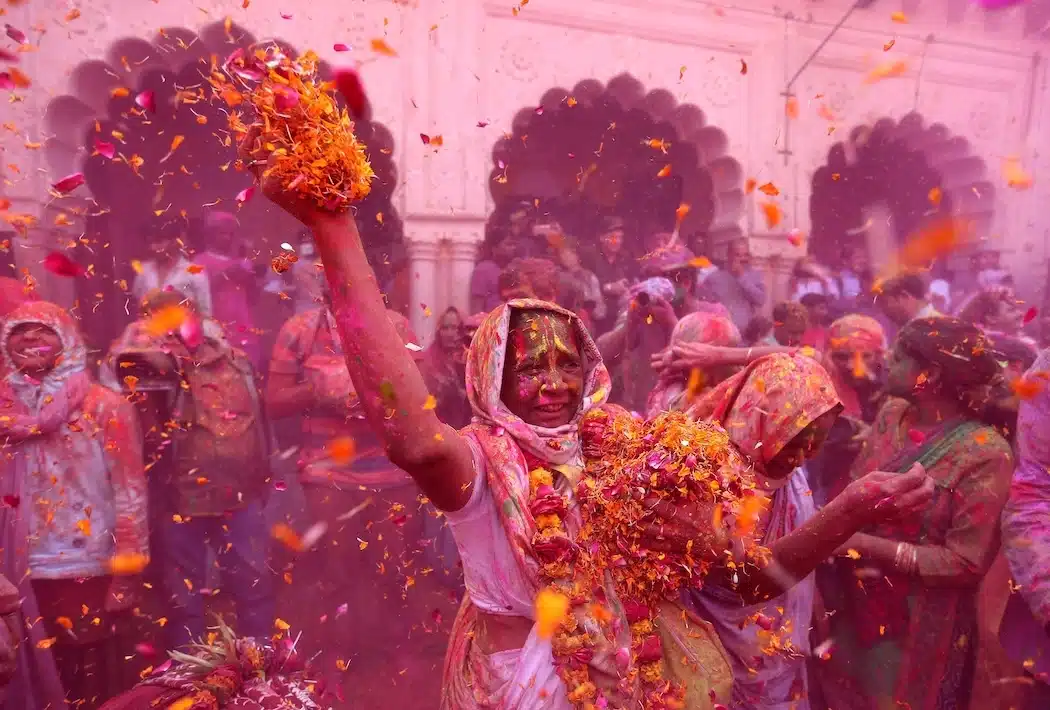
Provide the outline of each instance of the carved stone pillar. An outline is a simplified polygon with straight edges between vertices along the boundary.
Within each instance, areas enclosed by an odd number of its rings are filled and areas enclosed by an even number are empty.
[[[410,284],[410,296],[409,319],[414,331],[423,344],[429,343],[434,332],[436,316],[440,313],[437,309],[437,274],[439,243],[416,237],[406,237],[405,241],[409,258]],[[431,310],[432,315],[428,316],[420,304],[426,304]]]
[[[469,291],[471,278],[477,257],[482,235],[478,234],[457,235],[448,242],[449,267],[448,271],[450,279],[448,292],[449,298],[449,305],[454,306],[466,317],[472,314]]]

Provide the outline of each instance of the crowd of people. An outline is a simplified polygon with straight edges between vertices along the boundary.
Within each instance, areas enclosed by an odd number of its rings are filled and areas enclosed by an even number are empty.
[[[528,203],[493,221],[470,285],[470,312],[435,312],[434,342],[422,348],[407,319],[381,291],[352,218],[308,209],[267,183],[266,195],[309,227],[292,249],[260,263],[229,212],[204,215],[200,250],[189,248],[183,221],[158,219],[146,228],[148,247],[131,288],[141,310],[100,358],[92,358],[72,314],[11,282],[2,284],[0,427],[6,460],[0,514],[6,584],[0,585],[0,658],[5,708],[217,708],[247,692],[253,707],[557,710],[572,708],[939,709],[1050,706],[1050,537],[1047,533],[1046,356],[994,252],[979,253],[972,273],[905,272],[877,282],[863,248],[851,247],[836,268],[803,257],[792,271],[789,300],[770,304],[766,275],[752,264],[746,239],[732,242],[717,265],[690,250],[675,233],[633,234],[621,215],[598,218],[588,243]],[[638,657],[602,634],[629,620],[611,599],[581,606],[589,643],[570,660],[538,632],[536,600],[552,551],[536,543],[556,510],[568,533],[558,561],[570,559],[581,516],[573,489],[581,474],[580,422],[589,411],[625,411],[646,419],[672,410],[722,427],[768,500],[755,534],[769,553],[763,564],[738,565],[728,553],[674,604],[710,634],[709,655],[674,667],[678,682],[695,691],[684,705],[639,690]],[[645,554],[687,550],[711,528],[711,519],[685,507],[654,510]],[[282,294],[288,320],[270,332],[260,295]],[[552,476],[538,509],[536,471]],[[568,689],[567,679],[582,667],[591,680]]]

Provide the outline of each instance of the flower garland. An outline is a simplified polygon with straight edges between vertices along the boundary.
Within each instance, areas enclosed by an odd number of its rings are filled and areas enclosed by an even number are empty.
[[[569,598],[571,612],[551,639],[555,662],[573,707],[583,710],[614,706],[591,679],[588,664],[594,656],[597,639],[584,628],[584,622],[597,624],[604,630],[611,628],[612,616],[601,602],[606,601],[603,581],[608,575],[622,604],[631,635],[631,647],[616,652],[616,663],[620,676],[619,691],[629,698],[637,684],[643,709],[668,710],[684,707],[685,686],[667,677],[663,644],[655,626],[659,603],[675,598],[682,585],[698,586],[716,561],[729,557],[728,544],[731,531],[743,537],[746,556],[754,558],[763,554],[741,525],[760,496],[724,430],[716,425],[694,421],[681,413],[666,413],[644,424],[625,412],[616,414],[602,408],[587,415],[582,426],[587,475],[575,487],[584,523],[574,543],[564,523],[571,502],[555,489],[551,472],[541,467],[530,471],[530,510],[538,526],[532,542],[547,589]],[[711,513],[710,535],[688,542],[684,554],[651,552],[642,543],[642,529],[651,516],[652,497],[680,504],[700,504]]]

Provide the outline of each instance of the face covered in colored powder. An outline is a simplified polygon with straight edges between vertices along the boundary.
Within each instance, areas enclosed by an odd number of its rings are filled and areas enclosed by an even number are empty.
[[[517,311],[512,317],[502,383],[501,398],[509,410],[528,424],[546,428],[554,428],[570,423],[580,407],[585,371],[582,353],[575,333],[568,319],[558,314],[534,311]]]
[[[14,366],[21,371],[32,376],[40,377],[51,371],[57,364],[62,354],[63,346],[60,336],[51,328],[41,323],[25,323],[14,328],[10,334],[6,344],[9,355]]]

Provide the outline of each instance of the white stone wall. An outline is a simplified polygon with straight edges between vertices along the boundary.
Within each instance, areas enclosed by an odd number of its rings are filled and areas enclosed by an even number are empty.
[[[532,0],[515,13],[510,0],[346,0],[305,3],[252,0],[246,10],[235,0],[100,1],[83,4],[81,17],[66,23],[64,7],[32,2],[8,10],[3,20],[28,32],[40,51],[24,54],[22,67],[34,85],[4,104],[2,143],[5,182],[2,193],[15,210],[41,217],[38,242],[77,236],[76,227],[52,228],[46,186],[53,179],[42,151],[25,148],[25,143],[44,140],[41,118],[51,97],[70,92],[70,69],[85,59],[105,57],[114,39],[131,36],[151,40],[161,26],[199,27],[229,17],[261,38],[279,37],[302,49],[313,48],[332,63],[358,61],[377,116],[394,133],[401,180],[395,203],[406,223],[406,238],[414,264],[413,305],[426,303],[436,315],[448,304],[466,306],[470,268],[491,201],[487,184],[493,143],[506,132],[519,109],[537,105],[547,89],[593,78],[602,82],[629,71],[649,90],[665,88],[681,103],[695,103],[729,139],[729,151],[751,177],[778,185],[787,228],[807,229],[810,180],[832,146],[858,124],[919,110],[929,123],[939,122],[970,141],[998,188],[994,221],[988,236],[1001,247],[1030,295],[1045,280],[1050,222],[1044,206],[1050,196],[1050,119],[1045,44],[1022,38],[1019,10],[989,17],[962,0],[884,0],[854,14],[795,83],[801,116],[793,120],[784,115],[785,84],[846,11],[847,0],[739,0],[722,4],[697,0]],[[787,268],[795,254],[780,234],[768,234],[757,205],[750,206],[740,227],[755,237],[755,251]],[[1007,189],[1000,175],[1001,160],[1017,154],[1036,179],[1034,188],[1023,193]],[[862,81],[869,68],[890,58],[908,61],[905,75],[867,86]],[[370,52],[370,39],[381,37],[399,53],[395,58]],[[434,321],[413,307],[413,322],[421,334],[430,334]],[[19,248],[20,263],[34,265],[43,251]],[[420,134],[443,135],[442,148],[424,146]],[[894,23],[890,13],[904,9],[910,23]],[[334,41],[353,46],[352,54],[334,53]],[[821,103],[837,116],[833,122],[817,114]],[[45,279],[45,284],[61,299],[60,285]]]

